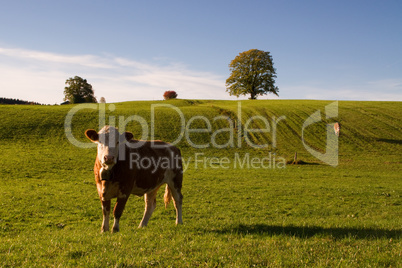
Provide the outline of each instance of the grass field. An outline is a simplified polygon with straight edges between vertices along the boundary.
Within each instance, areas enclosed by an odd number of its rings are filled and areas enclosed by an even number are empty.
[[[100,234],[102,214],[93,176],[93,164],[97,148],[82,149],[71,144],[65,136],[65,117],[73,106],[0,106],[0,154],[1,158],[0,181],[0,267],[230,267],[402,267],[401,229],[402,225],[402,102],[339,102],[339,114],[337,118],[326,118],[324,114],[321,121],[305,129],[304,137],[307,144],[316,150],[324,153],[326,144],[326,125],[338,121],[342,126],[339,142],[339,166],[333,167],[325,164],[306,151],[301,139],[303,124],[309,116],[318,110],[323,114],[329,101],[268,100],[246,101],[204,101],[175,100],[166,102],[129,102],[106,105],[106,123],[127,121],[127,129],[139,137],[153,130],[155,138],[173,142],[180,136],[182,119],[177,111],[170,107],[158,107],[152,110],[152,104],[172,104],[183,114],[187,129],[211,129],[203,132],[192,132],[182,137],[178,143],[188,167],[184,174],[183,226],[174,226],[175,214],[172,204],[166,211],[163,205],[163,190],[158,193],[158,205],[147,228],[137,229],[144,209],[144,198],[130,197],[120,223],[120,233]],[[84,131],[89,128],[99,129],[99,110],[85,109],[77,112],[72,119],[72,134],[79,141],[85,142]],[[270,125],[270,132],[238,132],[240,121],[245,128],[246,121],[254,116],[266,117]],[[272,166],[240,166],[239,157],[242,161],[247,156],[251,159],[270,159]],[[282,159],[291,160],[295,152],[308,165],[277,165]],[[248,129],[263,129],[267,126],[260,117],[250,121]],[[131,115],[140,116],[145,121],[129,121]],[[274,132],[273,122],[283,116],[278,123]],[[249,144],[270,146],[258,149]],[[206,118],[190,121],[195,115]],[[215,148],[214,143],[225,148]]]

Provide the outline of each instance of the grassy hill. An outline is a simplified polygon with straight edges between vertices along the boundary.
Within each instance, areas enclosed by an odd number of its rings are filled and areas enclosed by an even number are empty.
[[[261,151],[272,151],[287,157],[293,157],[294,152],[298,152],[302,158],[312,161],[314,160],[304,147],[302,141],[303,122],[316,111],[322,112],[322,121],[306,128],[304,133],[305,143],[318,151],[325,152],[326,138],[325,125],[340,121],[342,128],[339,143],[339,156],[352,157],[355,161],[363,158],[389,156],[391,160],[400,155],[402,111],[402,102],[339,102],[338,117],[325,119],[325,106],[333,102],[327,101],[267,100],[245,101],[208,101],[174,100],[171,101],[151,102],[145,101],[118,103],[105,106],[105,124],[112,124],[109,118],[114,117],[114,125],[118,126],[125,120],[134,115],[143,118],[146,124],[143,128],[138,121],[128,121],[126,128],[134,133],[137,138],[151,138],[151,127],[154,127],[154,138],[172,142],[178,140],[178,146],[186,152],[194,152],[192,144],[208,146],[206,151],[214,151],[213,140],[220,146],[229,143],[222,151],[241,149],[255,151],[244,138],[245,123],[249,122],[248,129],[267,129],[266,133],[248,132],[247,136],[251,144],[268,146]],[[22,140],[38,141],[68,145],[64,128],[66,114],[75,106],[12,106],[2,105],[0,109],[0,118],[2,125],[0,132],[0,140],[18,142]],[[85,141],[83,133],[88,128],[99,129],[99,110],[83,109],[74,114],[72,125],[73,134],[79,141]],[[190,132],[187,140],[185,136],[180,139],[181,125],[180,110],[187,128],[192,129],[204,129],[203,133]],[[269,127],[260,118],[249,119],[256,116],[265,117]],[[189,120],[195,116],[205,117],[193,120],[189,125]],[[151,125],[151,115],[154,111],[154,125]],[[178,110],[168,106],[151,106],[171,104]],[[206,121],[210,123],[210,131],[205,131],[208,127]],[[214,132],[225,129],[213,137]],[[230,134],[233,134],[233,142],[230,143]],[[242,127],[239,131],[239,122],[242,122]],[[239,133],[241,138],[239,147]]]
[[[165,211],[160,204],[153,215],[147,228],[143,230],[136,229],[143,212],[143,199],[131,196],[121,222],[121,234],[100,235],[101,211],[92,172],[96,148],[80,148],[71,144],[65,135],[65,119],[75,106],[24,106],[0,105],[0,156],[2,160],[0,196],[0,266],[137,266],[235,266],[400,266],[401,224],[402,102],[338,102],[338,117],[330,118],[325,117],[325,107],[334,102],[303,100],[211,101],[201,100],[171,100],[157,102],[145,101],[105,104],[105,123],[124,126],[138,138],[153,138],[176,143],[183,153],[187,167],[184,177],[184,226],[175,227],[172,207]],[[306,151],[305,144],[319,153],[325,153],[327,141],[326,125],[332,126],[333,122],[340,122],[342,127],[339,139],[339,166],[330,167]],[[76,141],[85,142],[84,131],[89,128],[99,129],[99,114],[103,115],[103,110],[87,108],[79,110],[71,117],[71,132]],[[295,152],[307,165],[275,165],[282,159],[291,160]],[[320,121],[303,129],[306,120],[319,110],[321,114]],[[246,156],[257,161],[254,165],[240,165]],[[273,165],[261,167],[257,162],[264,158]],[[157,202],[163,200],[161,190]]]

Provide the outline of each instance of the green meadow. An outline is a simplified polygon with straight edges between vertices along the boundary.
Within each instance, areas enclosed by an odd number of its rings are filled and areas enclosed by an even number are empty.
[[[73,105],[59,106],[28,106],[0,105],[0,267],[401,267],[402,193],[402,102],[366,102],[338,101],[338,117],[330,118],[325,117],[325,108],[332,101],[292,100],[220,101],[192,100],[172,100],[166,101],[116,103],[78,109],[72,114]],[[87,144],[84,131],[90,128],[98,130],[101,123],[123,126],[137,138],[153,138],[175,143],[181,149],[186,167],[183,184],[183,226],[175,226],[175,212],[172,204],[165,210],[163,202],[163,189],[158,192],[157,207],[146,228],[138,229],[144,208],[144,199],[131,195],[121,219],[119,233],[100,233],[102,214],[93,174],[96,148],[81,148],[74,145],[68,139]],[[326,126],[341,122],[341,132],[338,142],[338,166],[331,166],[319,160],[306,150],[305,145],[322,154],[326,152],[327,137]],[[303,124],[318,109],[321,113],[321,120],[303,129]],[[290,164],[296,155],[301,164]]]

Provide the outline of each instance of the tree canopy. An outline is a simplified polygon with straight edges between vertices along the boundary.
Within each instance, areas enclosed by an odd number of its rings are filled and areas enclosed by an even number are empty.
[[[250,94],[250,99],[255,99],[260,95],[272,93],[278,96],[279,88],[275,86],[276,70],[273,66],[273,61],[270,53],[255,49],[253,49],[240,53],[230,62],[229,66],[231,73],[230,77],[226,81],[227,92],[231,95],[237,96]]]
[[[173,99],[177,98],[178,94],[174,91],[165,91],[163,96],[165,100]]]
[[[70,78],[66,80],[65,84],[67,85],[64,90],[64,95],[65,95],[64,99],[65,101],[69,101],[71,103],[97,103],[97,101],[94,95],[94,92],[92,88],[92,85],[87,82],[87,80],[82,78],[78,76],[73,77],[75,78]]]

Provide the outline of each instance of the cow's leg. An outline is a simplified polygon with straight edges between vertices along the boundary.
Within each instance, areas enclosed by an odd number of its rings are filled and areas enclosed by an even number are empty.
[[[108,232],[109,230],[109,218],[111,205],[111,201],[109,200],[105,201],[102,201],[102,206],[103,220],[101,230],[101,232]]]
[[[121,217],[127,201],[129,199],[127,198],[118,198],[113,212],[114,214],[114,222],[112,230],[113,233],[118,232],[119,232],[119,221]]]
[[[176,211],[176,224],[183,224],[182,215],[182,205],[183,195],[182,195],[180,187],[179,188],[173,187],[175,186],[174,183],[169,183],[169,188],[171,192],[173,198],[174,204]]]
[[[144,227],[147,226],[149,220],[153,212],[156,207],[156,197],[158,189],[144,195],[145,207],[145,209],[143,217],[138,228]]]

